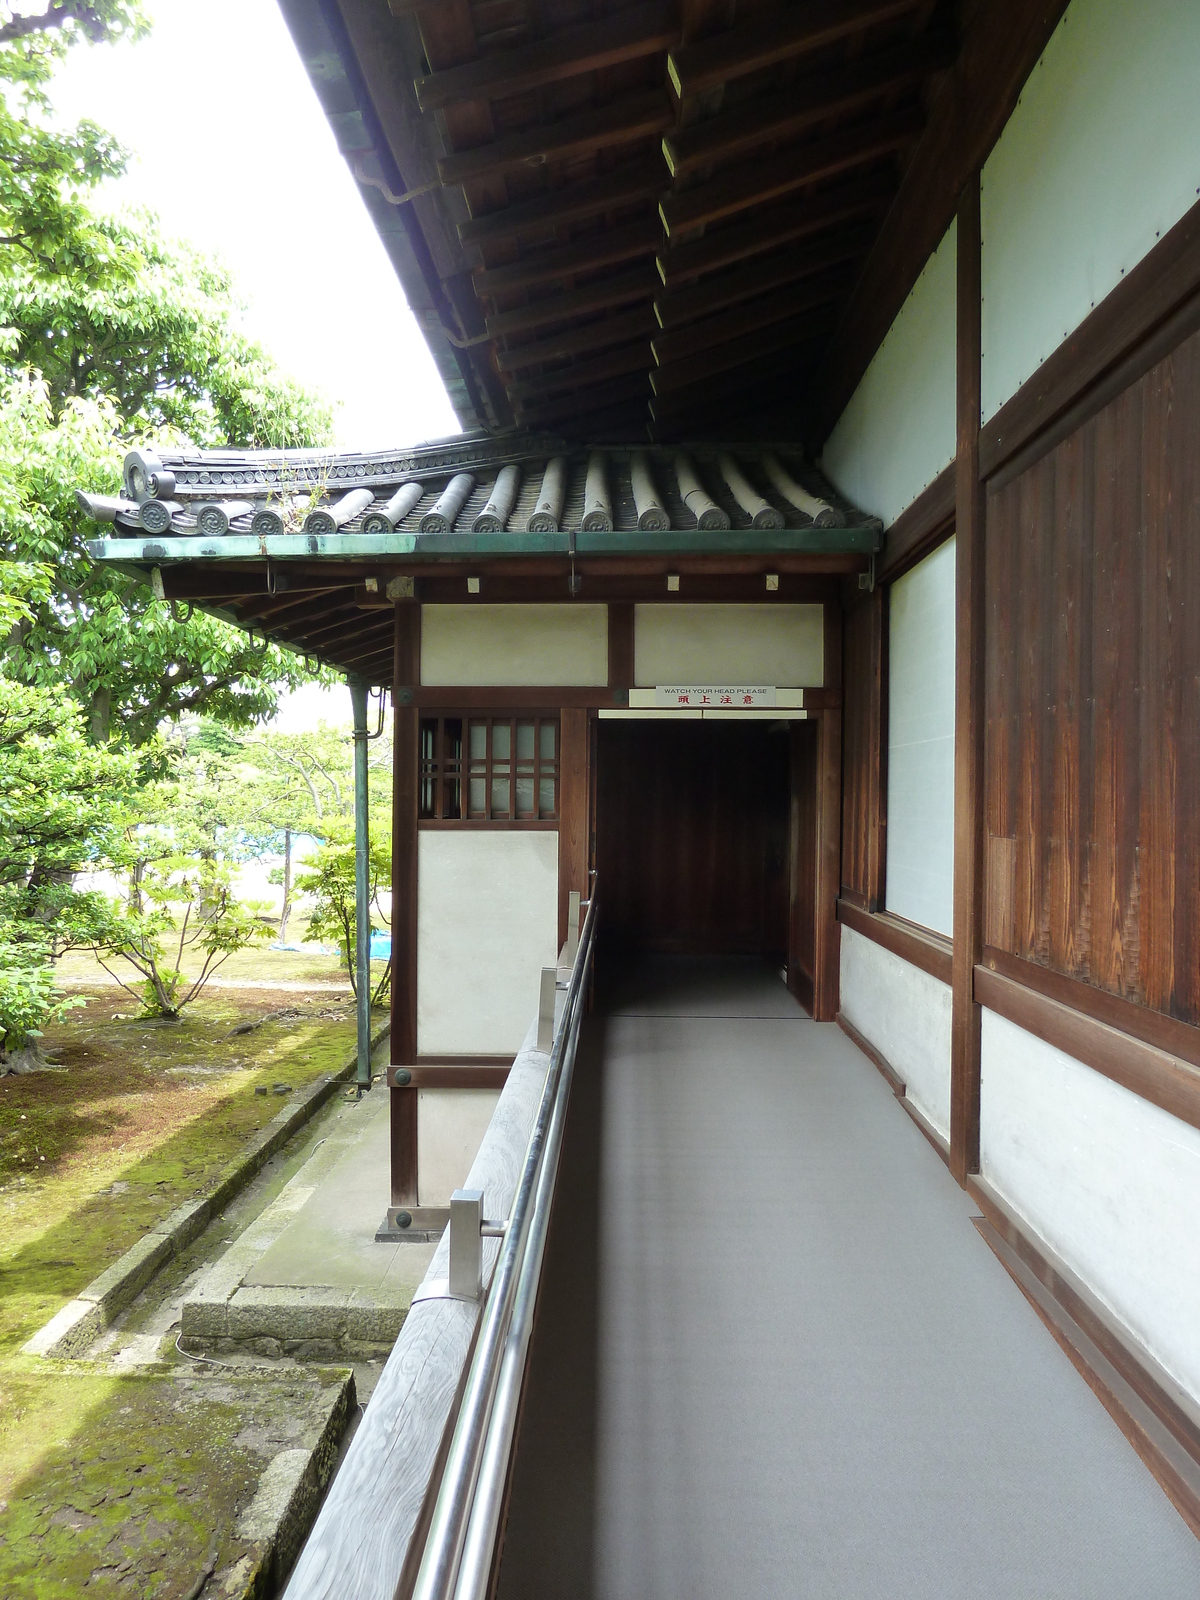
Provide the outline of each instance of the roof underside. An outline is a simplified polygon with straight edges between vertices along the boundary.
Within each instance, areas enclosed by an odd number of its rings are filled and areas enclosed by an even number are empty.
[[[867,568],[882,539],[882,525],[853,508],[787,445],[695,445],[686,449],[599,447],[581,450],[553,437],[518,435],[497,439],[475,434],[392,453],[272,452],[132,452],[127,459],[123,497],[79,496],[85,510],[111,525],[110,536],[89,543],[91,558],[150,581],[162,598],[199,604],[301,654],[380,683],[391,682],[395,603],[399,601],[604,601],[661,599],[673,574],[681,600],[761,598],[768,573],[773,597],[809,598],[847,574]]]
[[[951,0],[678,0],[436,0],[280,1],[465,426],[551,428],[576,438],[669,439],[747,431],[747,419],[794,439],[806,432],[808,395],[958,46]]]

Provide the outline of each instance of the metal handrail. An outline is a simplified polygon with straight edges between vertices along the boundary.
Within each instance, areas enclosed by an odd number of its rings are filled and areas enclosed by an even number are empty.
[[[554,1038],[547,1078],[493,1277],[411,1600],[484,1600],[489,1584],[535,1309],[583,1011],[587,972],[592,958],[598,902],[594,884],[572,969],[564,1009]]]

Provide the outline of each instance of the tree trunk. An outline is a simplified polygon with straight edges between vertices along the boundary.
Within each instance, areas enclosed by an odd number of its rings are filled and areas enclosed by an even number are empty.
[[[290,827],[285,829],[285,851],[283,885],[283,895],[279,927],[279,944],[285,943],[287,926],[292,907],[291,897],[292,881],[292,831]]]
[[[101,745],[108,742],[110,734],[111,708],[111,688],[104,686],[99,686],[93,690],[89,707],[89,738],[92,744]]]

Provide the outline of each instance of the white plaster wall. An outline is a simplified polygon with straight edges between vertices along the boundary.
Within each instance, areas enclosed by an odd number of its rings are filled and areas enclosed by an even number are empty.
[[[1200,1399],[1200,1132],[985,1008],[982,1019],[981,1174],[1099,1296],[1185,1389]]]
[[[418,1204],[423,1207],[447,1207],[454,1190],[463,1187],[499,1099],[501,1091],[477,1089],[419,1089],[418,1094]]]
[[[824,665],[823,608],[820,604],[651,604],[634,606],[635,684],[640,687],[689,684],[712,685],[822,686]]]
[[[541,968],[557,961],[558,834],[555,830],[422,830],[418,836],[417,1046],[419,1054],[491,1054],[518,1050],[538,1005]]]
[[[886,895],[887,910],[948,936],[952,935],[954,754],[955,544],[951,539],[890,586]]]
[[[937,1129],[949,1138],[951,1026],[951,987],[842,924],[841,939],[840,1009],[848,1021],[883,1055],[905,1082],[907,1096]]]
[[[892,523],[956,456],[956,226],[954,222],[927,263],[825,445],[822,466],[836,487],[860,508]]]
[[[1200,189],[1200,4],[1195,0],[1072,0],[1026,86],[982,173],[983,303],[983,418],[987,421],[1196,200]]]
[[[607,606],[582,604],[465,605],[423,605],[421,621],[421,682],[425,685],[462,686],[604,686],[608,680],[607,645]]]

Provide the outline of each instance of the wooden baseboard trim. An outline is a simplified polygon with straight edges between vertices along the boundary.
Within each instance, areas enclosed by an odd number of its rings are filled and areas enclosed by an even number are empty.
[[[952,980],[952,946],[950,941],[886,912],[872,912],[863,910],[841,896],[837,902],[837,919],[853,931],[881,945],[892,953],[949,986]]]
[[[980,964],[974,968],[974,997],[976,1002],[1193,1127],[1200,1128],[1200,1069],[1128,1033],[1100,1021]]]
[[[1200,1068],[1200,1028],[1029,960],[991,946],[984,946],[981,965],[997,973],[1110,1027],[1129,1035]]]
[[[1080,1279],[1042,1241],[1031,1234],[983,1178],[970,1177],[966,1188],[983,1213],[974,1223],[1069,1358],[1103,1404],[1194,1533],[1200,1538],[1200,1408],[1127,1333]]]
[[[888,528],[877,574],[878,581],[890,582],[904,574],[954,533],[956,501],[956,472],[953,460]]]
[[[850,1040],[871,1062],[881,1074],[904,1109],[946,1165],[949,1166],[950,1154],[949,1144],[933,1125],[908,1097],[906,1084],[885,1056],[839,1011],[835,1018],[837,1024]]]

